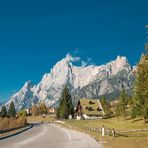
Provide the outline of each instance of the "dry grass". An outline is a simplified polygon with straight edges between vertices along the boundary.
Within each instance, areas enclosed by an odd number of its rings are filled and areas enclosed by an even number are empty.
[[[140,119],[136,121],[130,119],[125,121],[123,118],[120,118],[119,122],[118,120],[117,122],[117,118],[109,118],[111,119],[95,120],[67,120],[67,123],[71,124],[75,126],[85,126],[98,127],[102,127],[102,125],[103,125],[108,128],[114,128],[116,130],[124,130],[135,129],[139,129],[148,128],[148,124],[145,124],[143,120],[141,119]]]
[[[38,116],[30,116],[26,117],[28,123],[35,122],[49,122],[54,120],[55,118],[55,114],[51,114],[53,115],[48,115],[45,117],[40,116],[42,115]]]
[[[111,119],[95,120],[78,120],[80,121],[74,120],[66,120],[66,125],[67,127],[72,126],[72,130],[73,129],[85,132],[96,138],[98,140],[100,140],[100,134],[88,131],[87,132],[82,129],[81,127],[83,126],[96,127],[100,127],[103,125],[107,128],[113,128],[116,130],[121,130],[125,131],[126,130],[143,129],[148,129],[148,124],[145,124],[143,120],[141,119],[136,119],[135,121],[130,119],[125,121],[122,117],[119,121],[118,123],[117,118],[109,118]],[[148,146],[148,131],[143,131],[144,132],[125,133],[129,135],[127,136],[133,136],[131,137],[114,137],[106,136],[102,138],[109,143],[103,145],[106,148],[147,148]],[[143,136],[144,137],[135,137],[139,134]]]
[[[137,137],[133,138],[129,137],[131,138],[121,137],[114,138],[110,137],[105,137],[107,138],[103,138],[109,143],[107,144],[105,144],[105,148],[147,148],[148,146],[148,137]]]
[[[24,127],[26,123],[26,119],[24,117],[21,117],[17,118],[0,118],[0,130],[4,130],[14,128],[20,127]]]

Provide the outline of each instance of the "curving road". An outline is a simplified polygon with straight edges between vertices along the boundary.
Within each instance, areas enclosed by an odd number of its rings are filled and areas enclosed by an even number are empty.
[[[87,135],[83,133],[70,130],[64,128],[60,128],[60,127],[53,124],[34,124],[34,127],[31,129],[18,135],[8,138],[4,140],[0,140],[0,148],[100,148],[103,146],[99,144],[93,139]]]

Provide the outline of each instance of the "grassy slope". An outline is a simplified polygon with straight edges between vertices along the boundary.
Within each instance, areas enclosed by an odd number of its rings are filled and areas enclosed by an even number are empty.
[[[121,117],[119,121],[118,122],[117,118],[109,118],[111,119],[95,120],[67,120],[67,122],[72,124],[73,125],[89,126],[94,127],[101,127],[103,125],[108,128],[115,128],[117,130],[124,130],[135,129],[148,128],[148,124],[144,124],[144,121],[140,119],[138,121],[132,120],[126,120],[126,121],[122,118]]]
[[[113,128],[117,130],[126,130],[139,129],[143,129],[148,128],[148,124],[144,124],[143,120],[140,120],[140,119],[136,121],[132,120],[129,120],[125,121],[124,119],[120,119],[118,123],[117,118],[110,118],[112,119],[96,120],[82,120],[78,121],[74,120],[68,120],[66,121],[67,125],[71,125],[73,128],[74,129],[79,130],[84,132],[86,132],[81,129],[81,126],[99,127],[100,127],[103,125],[107,128]],[[104,147],[117,148],[147,148],[148,146],[148,132],[143,132],[142,131],[143,137],[113,137],[105,136],[103,139],[109,143],[104,145],[106,146]],[[98,134],[97,133],[93,133],[89,132],[89,134],[93,136],[97,139],[99,140],[101,136]],[[133,133],[132,135],[134,136],[134,134],[136,135],[140,133]]]

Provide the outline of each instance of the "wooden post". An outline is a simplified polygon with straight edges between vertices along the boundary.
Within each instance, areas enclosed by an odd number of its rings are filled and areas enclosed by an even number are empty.
[[[112,136],[115,137],[115,131],[113,127],[112,132]]]
[[[105,129],[103,124],[101,134],[103,138],[105,135]]]

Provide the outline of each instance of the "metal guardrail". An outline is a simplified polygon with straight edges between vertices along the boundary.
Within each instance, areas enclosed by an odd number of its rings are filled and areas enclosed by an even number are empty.
[[[2,137],[0,137],[0,140],[2,140],[16,135],[20,133],[27,131],[28,130],[31,129],[33,127],[33,124],[28,124],[28,126],[25,127],[22,127],[20,128],[19,126],[18,128],[8,129],[8,130],[1,130],[1,132],[4,132],[2,134],[4,134]],[[16,130],[16,132],[14,132]],[[11,132],[13,132],[11,133]],[[8,134],[7,133],[8,133]],[[5,135],[6,134],[6,135]]]
[[[4,130],[0,130],[0,134],[2,134],[10,132],[23,128],[24,127],[15,127],[17,128],[12,128]]]

